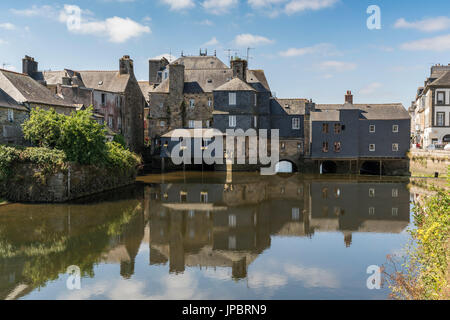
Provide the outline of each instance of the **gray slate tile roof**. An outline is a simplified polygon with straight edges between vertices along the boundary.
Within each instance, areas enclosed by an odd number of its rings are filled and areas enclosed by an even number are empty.
[[[222,85],[222,86],[217,87],[214,91],[256,91],[254,88],[242,80],[236,77]]]
[[[79,71],[81,79],[86,87],[102,91],[117,93],[124,93],[128,84],[130,78],[130,74],[121,74],[117,71]]]
[[[225,69],[229,68],[221,60],[214,56],[185,56],[181,57],[173,62],[175,64],[177,63],[185,66],[185,70],[189,70],[196,69],[194,70],[205,69]]]
[[[361,110],[360,119],[375,120],[393,120],[410,119],[410,116],[408,112],[401,103],[394,103],[390,104],[354,104],[353,106],[358,109]],[[339,110],[346,109],[343,104],[316,104],[316,110],[326,111]]]
[[[61,98],[53,94],[52,92],[32,78],[25,74],[18,73],[5,70],[0,70],[0,88],[4,90],[9,96],[19,103],[33,103],[64,107],[74,108],[76,107]]]
[[[210,93],[216,88],[223,85],[232,78],[232,69],[213,69],[185,70],[185,76],[184,93],[190,94],[205,93]]]
[[[285,115],[283,114],[294,115],[303,115],[305,114],[305,110],[306,104],[308,101],[307,99],[280,99],[276,98],[271,100],[271,113],[274,114]]]
[[[138,81],[138,84],[140,88],[143,95],[148,102],[149,99],[149,92],[152,90],[153,86],[147,81]]]
[[[29,110],[24,106],[23,106],[18,103],[10,96],[4,91],[1,88],[0,91],[0,108],[6,108],[18,110],[27,111]]]
[[[443,73],[440,77],[431,83],[430,86],[448,87],[450,87],[450,71],[446,71],[448,72]]]

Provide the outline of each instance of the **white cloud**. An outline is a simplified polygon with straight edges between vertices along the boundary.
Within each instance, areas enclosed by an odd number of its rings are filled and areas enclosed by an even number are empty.
[[[170,6],[170,10],[176,11],[177,10],[182,10],[189,9],[195,7],[195,4],[193,0],[162,0],[163,3]]]
[[[419,30],[425,32],[432,32],[445,30],[450,29],[450,17],[441,16],[441,17],[430,18],[411,22],[406,21],[403,17],[397,20],[394,26],[395,28],[404,29],[414,29]]]
[[[34,5],[30,8],[24,9],[10,9],[10,11],[14,14],[27,17],[40,16],[52,16],[57,13],[56,12],[55,8],[49,5],[45,5],[41,6]]]
[[[219,15],[221,14],[228,13],[230,9],[236,6],[238,2],[238,0],[204,0],[202,4],[203,8],[209,12],[213,14]]]
[[[234,43],[238,46],[243,47],[263,45],[270,44],[274,42],[275,41],[262,36],[249,34],[239,34],[241,35],[237,35],[234,41]]]
[[[167,59],[170,63],[171,62],[177,59],[176,57],[168,53],[164,53],[164,54],[159,55],[155,57],[149,59],[158,59],[158,60],[163,58],[163,57]]]
[[[202,45],[202,47],[215,46],[219,44],[219,42],[216,37],[213,37],[212,39]]]
[[[0,45],[6,44],[7,42],[5,40],[1,39],[0,40]]]
[[[360,90],[359,93],[365,95],[369,95],[375,93],[378,89],[382,87],[382,84],[378,82],[374,82],[369,84]]]
[[[0,29],[11,30],[15,30],[16,26],[11,23],[7,23],[9,22],[5,23],[0,23]]]
[[[299,12],[310,10],[315,11],[331,7],[332,6],[338,2],[340,0],[293,0],[286,4],[286,5],[284,9],[285,13],[289,15]]]
[[[213,22],[207,19],[205,20],[204,20],[198,23],[198,24],[208,26],[213,26],[214,24]]]
[[[285,272],[289,277],[303,282],[305,287],[312,287],[339,288],[340,286],[339,282],[335,274],[324,269],[299,266],[291,264],[287,264],[283,267]]]
[[[82,18],[80,25],[77,27],[68,28],[69,32],[79,34],[83,34],[107,37],[110,42],[117,43],[122,43],[134,37],[138,37],[146,33],[151,33],[150,27],[142,25],[135,21],[129,18],[123,18],[115,16],[104,20],[87,20]],[[67,23],[69,17],[64,10],[60,12],[59,19],[60,22]],[[71,7],[80,7],[65,5],[65,10]]]
[[[450,51],[450,34],[447,35],[439,36],[431,38],[427,38],[410,42],[404,43],[400,46],[402,49],[412,51],[432,51],[439,52]]]
[[[331,70],[339,72],[350,71],[356,69],[357,65],[354,63],[338,61],[325,61],[319,64],[319,68],[323,70]]]
[[[291,48],[285,51],[283,51],[279,52],[279,55],[283,57],[292,57],[301,56],[309,54],[333,55],[339,54],[338,53],[334,46],[330,44],[324,43],[320,44],[318,44],[313,46],[300,48]]]
[[[279,4],[287,1],[285,0],[248,0],[248,4],[252,7],[257,9],[259,8],[270,7],[273,5]]]
[[[251,288],[258,288],[265,287],[263,288],[272,287],[280,287],[284,286],[288,283],[288,279],[285,275],[268,272],[252,272],[248,277],[248,286]]]

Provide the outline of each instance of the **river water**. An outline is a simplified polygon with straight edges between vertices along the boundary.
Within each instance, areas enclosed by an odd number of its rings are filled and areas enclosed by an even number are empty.
[[[59,205],[27,204],[13,204],[0,207],[0,299],[388,299],[389,289],[385,282],[379,290],[367,288],[367,267],[384,265],[387,254],[400,254],[409,239],[407,230],[412,220],[408,179],[344,176],[310,176],[298,175],[266,177],[251,173],[235,173],[231,177],[223,173],[179,172],[140,177],[136,185],[72,203]],[[70,276],[66,271],[71,265],[75,273]],[[80,271],[79,282],[76,269]]]

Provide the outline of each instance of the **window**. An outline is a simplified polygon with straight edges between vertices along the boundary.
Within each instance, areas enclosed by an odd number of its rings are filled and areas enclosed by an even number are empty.
[[[323,145],[322,152],[327,153],[329,151],[329,147],[328,142],[323,142]]]
[[[210,128],[210,120],[206,120],[205,123],[206,128]]]
[[[102,106],[105,106],[106,104],[106,94],[102,93],[101,96],[101,102]]]
[[[195,121],[193,120],[189,120],[188,126],[190,127],[188,128],[194,128],[195,126]]]
[[[168,72],[166,72],[168,71],[164,72],[164,79],[167,79],[168,77]]]
[[[228,247],[231,251],[232,250],[236,249],[236,237],[234,236],[229,236],[228,241]]]
[[[228,223],[229,227],[233,227],[232,228],[236,227],[237,223],[236,219],[236,215],[229,215],[228,218]]]
[[[303,145],[300,141],[299,143],[298,141],[297,146],[298,151],[302,151],[303,149]]]
[[[285,107],[285,109],[290,109],[290,105],[288,104],[286,104]]]
[[[369,128],[369,132],[371,133],[375,133],[376,129],[375,125],[370,125]]]
[[[399,144],[398,143],[394,143],[393,145],[392,143],[392,151],[394,152],[398,152],[399,150]]]
[[[165,121],[160,121],[160,127],[164,127],[165,125]]]
[[[163,109],[164,105],[165,104],[161,102],[159,105],[160,108]]]
[[[211,107],[212,105],[212,99],[210,98],[208,98],[208,107]]]
[[[328,197],[328,188],[323,188],[322,191],[322,197],[323,199],[327,199]]]
[[[187,201],[187,192],[181,191],[180,194],[180,202],[182,203],[186,203]]]
[[[195,99],[190,99],[190,100],[189,104],[191,109],[193,109],[195,106]]]
[[[336,134],[340,134],[341,132],[341,124],[334,124],[334,133]]]
[[[286,147],[285,142],[281,142],[281,150],[285,150]]]
[[[13,122],[14,120],[14,110],[12,109],[8,109],[8,113],[7,114],[8,120],[9,122]]]
[[[374,188],[370,188],[369,191],[369,197],[374,198],[375,196],[375,189]]]
[[[234,92],[230,92],[229,95],[229,105],[233,105],[232,106],[236,105],[236,93]]]
[[[208,201],[208,192],[201,192],[200,195],[200,202],[203,203],[207,203]]]
[[[398,189],[392,189],[392,196],[393,198],[397,198],[398,196]]]
[[[300,118],[293,118],[292,121],[292,129],[295,130],[299,130],[300,128]]]
[[[322,133],[323,133],[327,134],[329,131],[329,125],[326,123],[325,122],[322,126]]]
[[[376,149],[375,144],[369,144],[369,151],[371,152],[375,152]]]
[[[437,112],[436,125],[439,126],[444,126],[445,124],[445,113],[443,112]]]
[[[254,116],[254,128],[257,128],[258,126],[258,117],[256,116]]]
[[[118,120],[118,129],[121,130],[122,128],[122,120],[120,117],[116,120]]]
[[[334,152],[338,153],[341,152],[341,142],[335,142],[334,145]]]
[[[441,105],[445,104],[445,92],[437,92],[437,104]]]
[[[375,208],[374,207],[370,207],[369,210],[369,215],[373,216],[374,214],[375,216]]]
[[[339,198],[341,194],[341,192],[340,188],[335,188],[334,192],[335,198]]]
[[[299,221],[300,219],[300,208],[292,208],[292,220],[295,221]]]
[[[254,105],[256,108],[257,104],[257,95],[255,92],[254,97]]]
[[[112,116],[108,116],[108,126],[111,128],[113,128],[113,117]]]
[[[229,116],[229,127],[236,127],[236,116]]]
[[[393,125],[392,130],[393,133],[398,133],[399,131],[399,126],[397,125]]]

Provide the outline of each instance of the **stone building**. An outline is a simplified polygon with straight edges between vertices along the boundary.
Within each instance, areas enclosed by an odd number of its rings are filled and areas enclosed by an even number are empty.
[[[66,69],[59,71],[38,71],[37,62],[33,58],[26,56],[23,60],[23,71],[42,83],[55,93],[79,108],[94,107],[94,117],[114,133],[123,135],[128,146],[133,151],[140,153],[144,145],[144,109],[146,105],[146,100],[135,77],[133,61],[129,56],[123,56],[119,61],[119,71],[77,71]]]
[[[445,144],[450,143],[450,64],[448,65],[436,65],[431,67],[430,75],[425,81],[424,86],[418,88],[415,100],[409,110],[411,115],[411,123],[413,139],[413,143],[417,144],[425,148],[432,144]]]
[[[75,106],[56,95],[29,76],[28,75],[0,69],[0,123],[1,128],[0,139],[0,143],[5,143],[20,144],[24,142],[21,126],[25,120],[29,118],[29,113],[33,108],[52,109],[60,113],[70,115],[72,111],[76,110]]]

